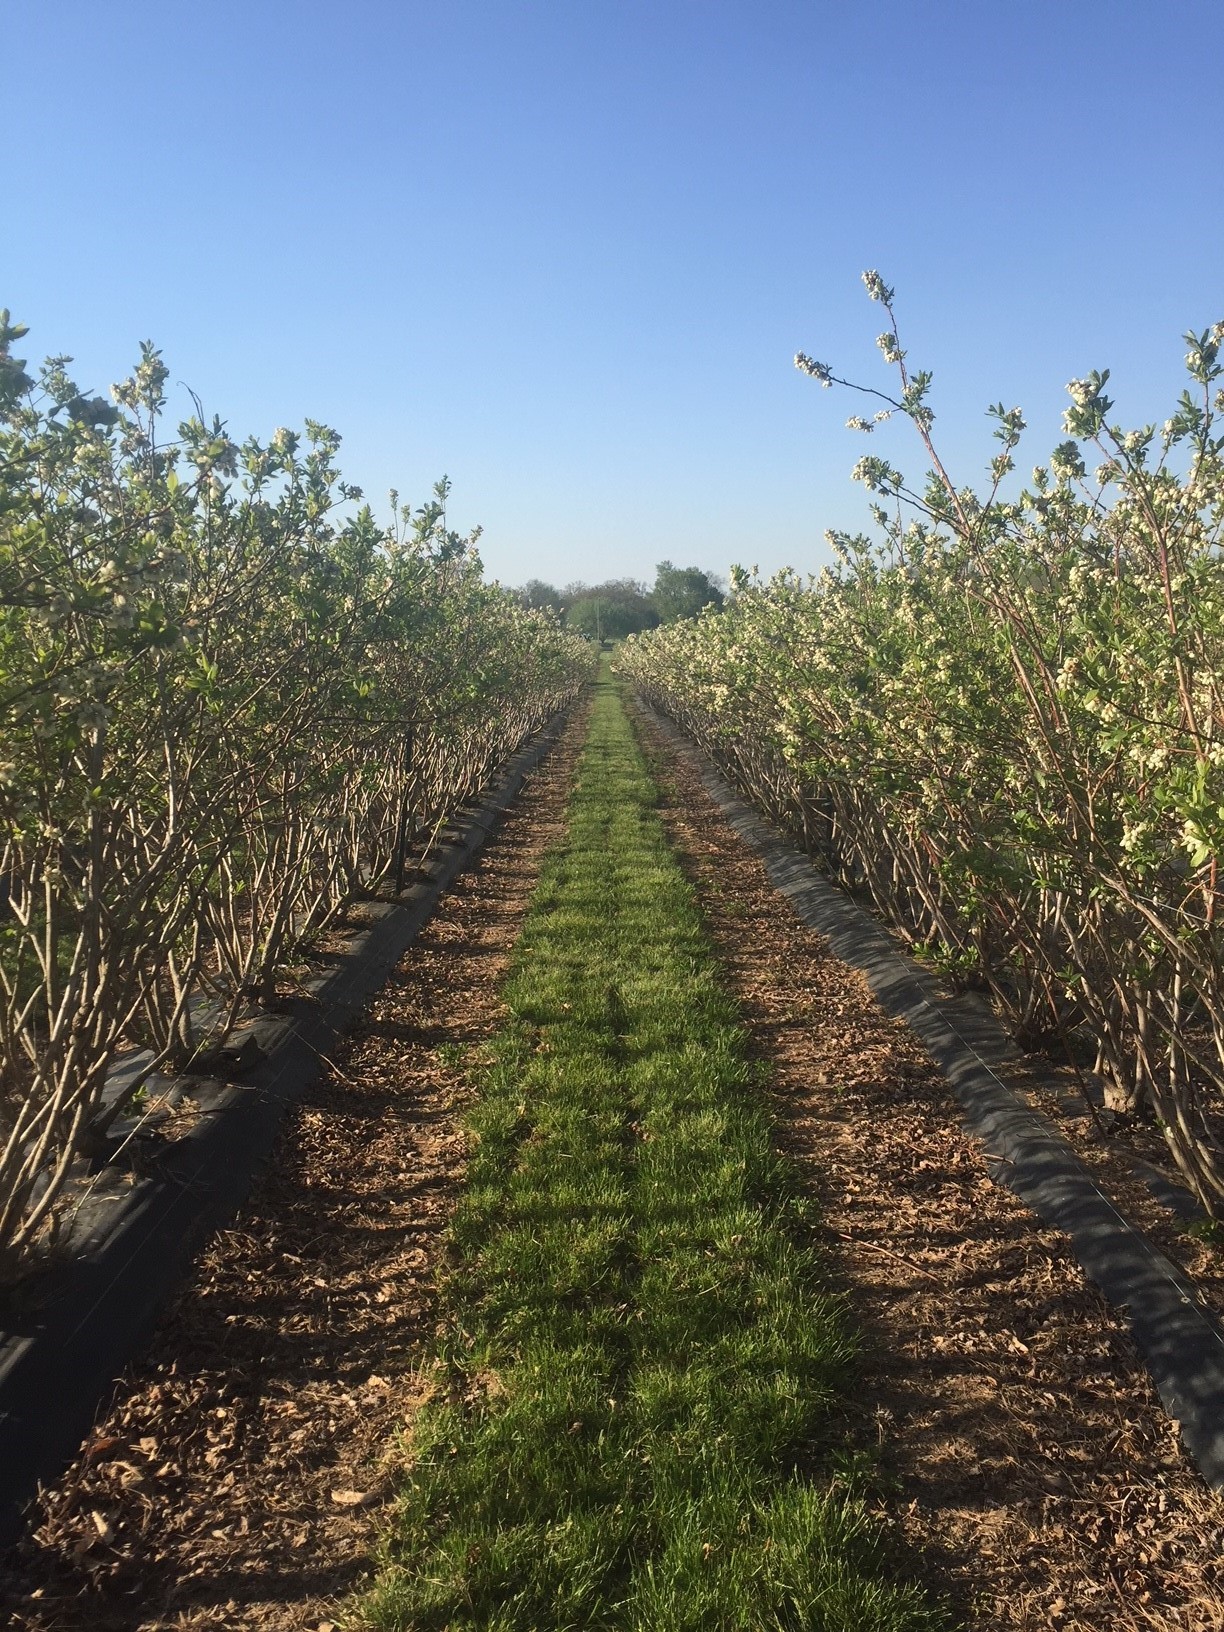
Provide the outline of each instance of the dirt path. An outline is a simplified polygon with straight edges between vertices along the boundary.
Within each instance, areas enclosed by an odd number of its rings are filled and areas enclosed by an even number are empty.
[[[865,1336],[863,1439],[881,1444],[883,1470],[897,1485],[888,1503],[905,1537],[927,1558],[934,1585],[949,1586],[974,1629],[1215,1632],[1224,1622],[1224,1508],[1188,1465],[1117,1315],[1087,1286],[1059,1236],[1041,1230],[1017,1200],[990,1180],[978,1146],[964,1135],[952,1093],[903,1024],[882,1014],[861,975],[832,957],[770,884],[757,857],[723,820],[702,786],[696,761],[638,721],[652,750],[666,828],[695,882],[757,1050],[771,1062],[782,1142],[821,1193],[846,1285]]]
[[[0,1585],[0,1623],[28,1632],[203,1628],[285,1632],[330,1625],[331,1611],[367,1571],[382,1506],[392,1497],[398,1438],[423,1385],[417,1369],[432,1333],[433,1281],[440,1240],[466,1156],[455,1113],[463,1098],[459,1052],[489,1036],[500,1020],[499,988],[544,852],[559,836],[585,718],[571,723],[473,869],[462,874],[359,1028],[290,1120],[269,1173],[232,1229],[217,1238],[75,1466],[43,1497],[33,1533]]]

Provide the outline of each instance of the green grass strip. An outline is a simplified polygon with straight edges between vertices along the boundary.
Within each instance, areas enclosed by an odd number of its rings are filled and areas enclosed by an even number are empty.
[[[505,990],[512,1018],[494,1047],[470,1127],[474,1147],[467,1188],[451,1229],[459,1267],[447,1278],[441,1392],[414,1427],[412,1470],[381,1575],[362,1611],[377,1627],[521,1632],[626,1628],[666,1632],[756,1632],[772,1628],[912,1632],[945,1624],[917,1590],[890,1579],[876,1527],[839,1478],[834,1412],[854,1348],[844,1314],[803,1240],[803,1206],[771,1148],[769,1121],[746,1060],[735,1008],[723,990],[694,902],[653,809],[657,797],[615,688],[604,674],[572,803],[569,837],[546,863]]]

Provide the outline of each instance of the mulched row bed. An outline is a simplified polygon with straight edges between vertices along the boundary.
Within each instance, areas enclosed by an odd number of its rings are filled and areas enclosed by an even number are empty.
[[[382,1508],[393,1495],[403,1430],[424,1387],[419,1367],[433,1333],[433,1272],[466,1154],[456,1117],[465,1095],[461,1049],[486,1039],[501,1021],[500,983],[546,848],[558,839],[585,719],[576,717],[471,870],[462,874],[347,1044],[289,1118],[275,1159],[239,1218],[198,1260],[191,1279],[72,1468],[39,1502],[29,1539],[13,1554],[0,1586],[0,1616],[22,1632],[74,1632],[78,1629],[311,1629],[330,1626],[336,1607],[369,1571]]]
[[[948,1585],[972,1628],[1213,1631],[1224,1623],[1224,1506],[1190,1467],[1118,1315],[1086,1284],[1062,1237],[1041,1229],[1012,1193],[991,1181],[980,1146],[965,1134],[950,1089],[906,1027],[881,1012],[861,975],[835,959],[768,881],[761,861],[720,816],[703,786],[697,757],[677,749],[638,716],[662,785],[666,828],[703,896],[708,923],[759,1053],[770,1062],[780,1140],[820,1192],[828,1231],[840,1244],[843,1282],[864,1333],[862,1442],[878,1449],[884,1506],[938,1584]]]

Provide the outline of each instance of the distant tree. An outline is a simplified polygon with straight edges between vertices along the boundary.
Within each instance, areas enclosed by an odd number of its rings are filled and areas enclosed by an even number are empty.
[[[696,567],[676,568],[668,559],[657,564],[655,583],[649,597],[660,622],[665,623],[696,616],[706,606],[711,604],[718,608],[723,605],[724,595],[716,580],[709,574]]]
[[[593,637],[617,639],[656,625],[659,620],[644,585],[628,578],[592,585],[579,582],[568,585],[564,593],[566,626]]]
[[[523,605],[532,609],[551,608],[557,611],[561,610],[563,603],[561,594],[555,586],[537,578],[529,580],[515,592]]]

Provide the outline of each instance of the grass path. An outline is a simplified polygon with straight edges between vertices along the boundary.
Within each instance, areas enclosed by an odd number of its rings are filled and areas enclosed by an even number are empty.
[[[467,1190],[451,1228],[456,1266],[446,1282],[439,1395],[414,1423],[411,1475],[379,1583],[363,1611],[377,1627],[525,1632],[548,1629],[821,1629],[825,1632],[911,1632],[944,1624],[916,1591],[889,1578],[874,1526],[850,1494],[835,1424],[838,1396],[851,1380],[852,1336],[805,1240],[805,1205],[771,1151],[769,1125],[692,896],[654,814],[655,792],[616,691],[604,674],[573,799],[569,837],[547,862],[505,990],[511,1019],[482,1066]]]

